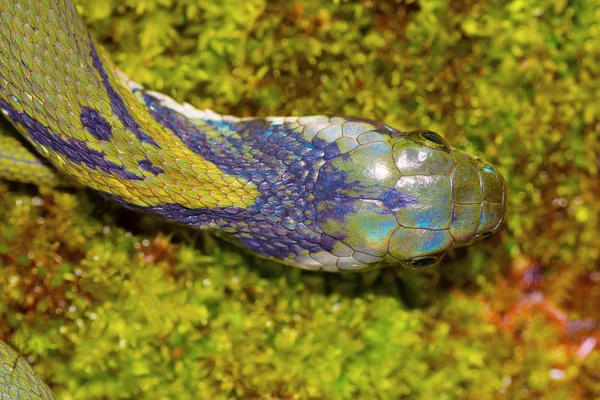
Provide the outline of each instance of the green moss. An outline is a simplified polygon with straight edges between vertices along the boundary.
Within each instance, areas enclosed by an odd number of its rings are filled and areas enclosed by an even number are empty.
[[[203,108],[238,115],[341,113],[377,119],[403,129],[426,127],[444,134],[455,146],[480,154],[503,171],[509,186],[509,215],[505,229],[482,244],[453,252],[437,270],[420,273],[404,270],[348,276],[307,273],[255,259],[209,236],[139,216],[108,204],[88,192],[41,189],[20,185],[0,183],[0,281],[5,290],[0,298],[1,336],[29,356],[59,398],[365,398],[524,398],[598,397],[599,352],[580,355],[585,338],[599,335],[600,266],[598,156],[600,152],[597,80],[600,72],[598,25],[600,1],[589,1],[356,1],[310,2],[155,0],[98,2],[79,0],[80,9],[95,38],[105,46],[121,69],[141,83]]]

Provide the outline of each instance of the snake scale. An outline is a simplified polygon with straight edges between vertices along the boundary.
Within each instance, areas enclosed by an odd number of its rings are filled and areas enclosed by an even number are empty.
[[[197,109],[142,87],[120,73],[92,40],[71,2],[66,0],[0,0],[0,110],[38,153],[33,155],[18,141],[4,136],[0,141],[0,177],[48,185],[60,185],[71,181],[92,189],[126,207],[200,229],[208,229],[262,257],[305,269],[332,271],[358,271],[385,265],[426,266],[437,263],[449,249],[470,244],[496,231],[505,216],[506,182],[497,170],[481,160],[450,147],[440,135],[428,130],[402,131],[372,120],[339,116],[240,118]]]

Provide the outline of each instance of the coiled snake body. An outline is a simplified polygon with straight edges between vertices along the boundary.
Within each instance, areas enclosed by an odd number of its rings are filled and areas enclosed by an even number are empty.
[[[466,245],[497,230],[504,218],[505,186],[502,176],[489,164],[451,148],[443,138],[432,131],[400,131],[375,121],[337,116],[242,118],[220,115],[179,104],[164,95],[146,90],[120,74],[93,43],[70,0],[0,0],[0,110],[39,154],[34,156],[12,138],[0,137],[0,177],[37,183],[60,184],[69,178],[129,208],[202,229],[210,229],[261,256],[306,269],[334,271],[355,271],[383,265],[399,264],[421,266],[434,264],[452,247]],[[48,167],[38,156],[52,164]]]

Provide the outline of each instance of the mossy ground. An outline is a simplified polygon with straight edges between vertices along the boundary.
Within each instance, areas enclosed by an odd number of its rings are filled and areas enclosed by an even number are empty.
[[[479,154],[503,171],[509,186],[509,215],[503,231],[483,243],[451,253],[438,269],[422,272],[390,269],[368,274],[344,276],[303,272],[256,259],[207,235],[123,211],[86,191],[53,190],[0,182],[0,281],[4,290],[0,297],[1,337],[26,354],[60,399],[141,398],[187,399],[204,398],[368,399],[379,398],[591,398],[600,396],[600,329],[600,202],[600,88],[600,0],[345,1],[187,0],[77,1],[94,37],[102,43],[122,70],[142,84],[203,108],[236,115],[308,115],[326,112],[374,118],[400,128],[427,128],[440,132],[455,146]]]

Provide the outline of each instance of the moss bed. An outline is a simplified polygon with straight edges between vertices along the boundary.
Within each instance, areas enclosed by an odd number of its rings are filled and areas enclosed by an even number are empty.
[[[509,215],[502,231],[480,244],[452,252],[438,268],[419,272],[395,268],[355,276],[304,272],[255,258],[210,236],[125,211],[84,190],[56,190],[0,181],[0,336],[26,356],[60,399],[219,399],[532,398],[599,398],[600,390],[600,196],[600,0],[345,1],[187,0],[78,0],[79,9],[94,36],[124,72],[142,84],[199,107],[241,116],[343,114],[373,118],[403,129],[427,128],[442,133],[454,146],[482,156],[502,171],[509,185]]]

